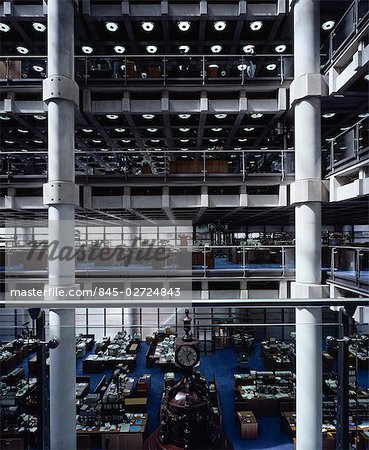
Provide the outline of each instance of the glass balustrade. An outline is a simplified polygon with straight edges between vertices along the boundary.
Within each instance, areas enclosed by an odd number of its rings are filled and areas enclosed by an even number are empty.
[[[190,82],[203,84],[221,82],[244,84],[253,79],[267,78],[280,80],[293,79],[293,55],[272,55],[267,54],[248,57],[244,55],[196,55],[192,56],[182,55],[153,55],[149,56],[139,55],[118,55],[75,56],[75,77],[77,82],[84,83],[100,80],[127,84],[145,82],[159,82],[163,84]],[[47,59],[33,56],[17,57],[10,56],[0,58],[0,79],[2,83],[20,80],[38,81],[47,76]]]

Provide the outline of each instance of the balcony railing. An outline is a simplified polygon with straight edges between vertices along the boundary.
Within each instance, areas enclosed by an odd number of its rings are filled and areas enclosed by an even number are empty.
[[[228,83],[245,84],[253,79],[277,80],[282,83],[285,79],[293,79],[293,60],[292,55],[263,54],[258,56],[238,55],[133,55],[92,55],[75,57],[75,79],[80,83],[86,83],[100,81],[110,82],[127,85],[141,83],[159,83],[163,85],[171,84],[192,83],[197,84]],[[47,57],[31,56],[22,57],[14,56],[0,57],[0,83],[12,84],[21,81],[29,81],[38,82],[47,76]]]
[[[369,247],[348,247],[335,247],[331,248],[331,268],[328,274],[331,280],[352,286],[353,285],[359,288],[368,289],[369,287]]]
[[[354,0],[341,19],[336,25],[332,31],[328,39],[322,47],[322,53],[326,55],[326,58],[324,62],[324,67],[328,67],[335,59],[341,51],[352,39],[355,36],[364,30],[364,26],[367,22],[369,18],[369,9],[367,0]]]
[[[330,164],[329,171],[333,172],[341,169],[345,166],[357,162],[361,161],[369,156],[368,129],[369,118],[367,116],[354,125],[346,129],[336,137],[330,140]]]
[[[100,150],[76,151],[76,168],[77,174],[98,174],[103,171],[112,175],[139,176],[155,176],[159,177],[191,175],[205,180],[209,177],[217,175],[232,175],[237,176],[244,180],[248,177],[260,175],[277,176],[283,179],[287,176],[294,174],[294,150],[205,150],[171,151],[165,150],[135,149],[129,150],[104,151]],[[0,175],[6,175],[10,177],[17,174],[45,175],[47,170],[47,152],[43,150],[38,152],[2,151],[0,155]]]

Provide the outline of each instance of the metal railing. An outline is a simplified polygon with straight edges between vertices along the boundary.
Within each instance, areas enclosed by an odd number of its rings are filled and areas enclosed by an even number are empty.
[[[347,246],[343,247],[331,247],[331,268],[329,274],[328,274],[333,281],[339,281],[345,283],[353,284],[360,288],[364,287],[369,288],[369,247],[354,247]]]
[[[273,54],[253,55],[162,55],[123,55],[119,56],[115,55],[88,55],[75,57],[75,78],[77,82],[109,81],[124,85],[141,82],[165,84],[191,82],[203,84],[220,82],[235,83],[243,85],[252,79],[278,79],[282,84],[284,80],[293,78],[293,55],[277,55]],[[10,83],[20,81],[39,81],[47,76],[47,56],[5,56],[0,58],[0,80]]]
[[[361,161],[369,156],[368,129],[369,117],[365,117],[355,124],[350,127],[348,127],[338,135],[330,140],[330,162],[328,170],[331,172],[341,169],[345,165]]]
[[[286,150],[180,150],[182,151],[160,149],[96,150],[85,151],[76,151],[76,172],[82,174],[98,174],[101,169],[112,175],[139,176],[156,176],[160,177],[189,175],[202,178],[204,180],[213,175],[235,175],[244,180],[248,177],[258,175],[278,175],[281,179],[294,174],[294,150]],[[32,175],[45,175],[47,170],[47,161],[48,155],[46,150],[36,151],[9,151],[1,151],[0,158],[0,175],[6,175],[10,176],[21,173]],[[93,162],[99,164],[100,169],[94,169],[89,166]]]

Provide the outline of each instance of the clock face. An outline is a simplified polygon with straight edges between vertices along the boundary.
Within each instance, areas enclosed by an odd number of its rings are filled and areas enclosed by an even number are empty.
[[[183,367],[193,367],[198,361],[199,357],[198,353],[195,348],[185,345],[181,347],[180,347],[177,353],[176,357],[178,364],[182,366]]]

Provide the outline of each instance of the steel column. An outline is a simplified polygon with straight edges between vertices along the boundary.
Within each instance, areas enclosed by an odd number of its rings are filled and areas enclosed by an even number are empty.
[[[296,308],[296,376],[297,440],[296,447],[300,450],[322,450],[322,359],[321,308]],[[320,198],[315,199],[309,195],[307,200],[297,204],[295,209],[296,249],[296,285],[295,294],[299,297],[310,296],[312,291],[321,284],[321,207]],[[295,103],[295,146],[296,182],[304,180],[321,181],[321,159],[320,98],[308,95]],[[294,59],[295,79],[308,74],[320,74],[319,0],[297,0],[294,5]]]
[[[76,369],[75,338],[75,309],[69,309],[65,310],[55,309],[50,311],[50,339],[58,339],[60,345],[50,353],[50,446],[52,450],[76,450],[76,410],[75,391]],[[49,185],[55,182],[64,182],[75,184],[74,151],[75,105],[68,92],[59,92],[60,98],[53,97],[48,100],[48,136],[49,156],[48,177]],[[59,77],[65,77],[72,87],[74,78],[74,0],[48,0],[48,81],[53,81]],[[66,246],[74,248],[74,220],[75,206],[62,199],[59,203],[49,204],[49,242],[58,241],[59,250]],[[58,259],[49,262],[49,286],[73,287],[75,280],[75,262]]]

